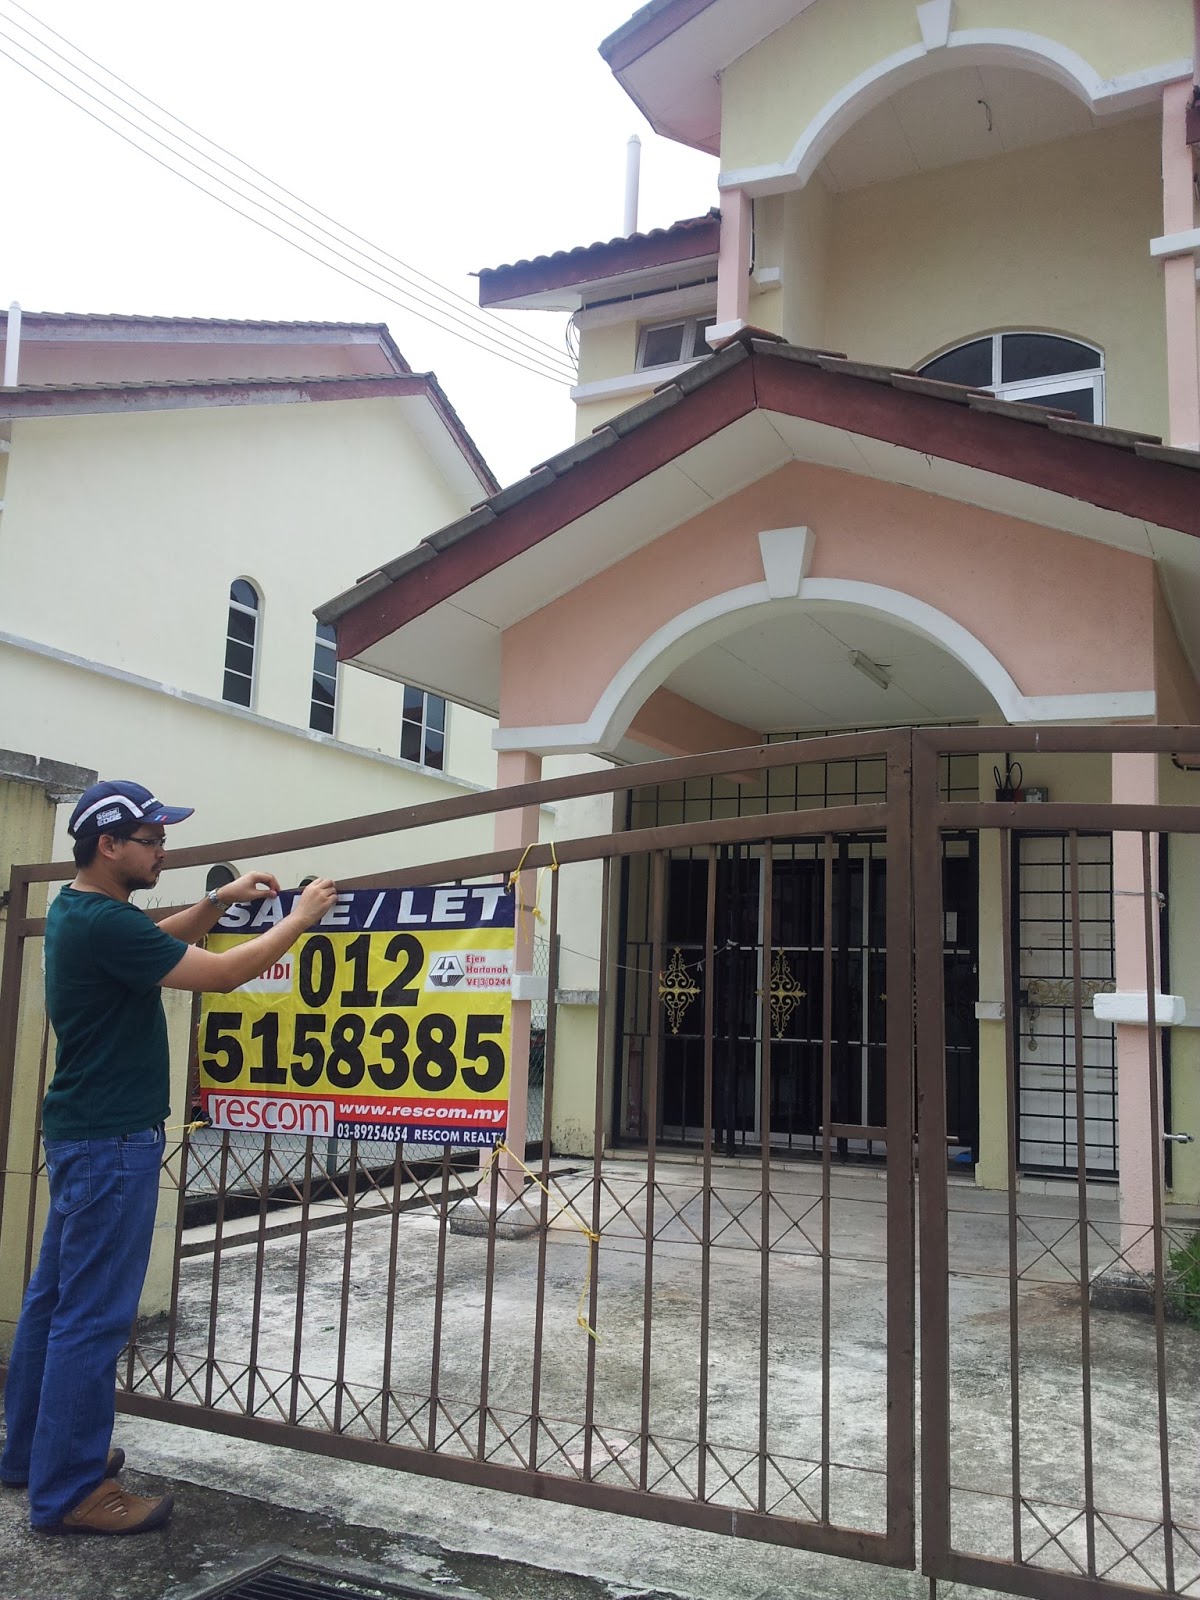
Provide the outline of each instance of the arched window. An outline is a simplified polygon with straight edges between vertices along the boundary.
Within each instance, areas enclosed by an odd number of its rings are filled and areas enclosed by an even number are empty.
[[[337,678],[336,635],[333,627],[326,624],[317,624],[310,705],[310,728],[330,734],[334,733],[335,721]]]
[[[227,864],[216,864],[209,869],[206,877],[205,886],[206,892],[220,888],[236,880],[239,875],[236,868]]]
[[[988,390],[1000,398],[1075,413],[1082,421],[1103,422],[1104,370],[1102,353],[1091,345],[1058,336],[1029,332],[1008,332],[979,337],[944,352],[918,369],[921,376]]]
[[[223,700],[249,708],[253,700],[260,598],[253,585],[245,579],[236,579],[230,588],[223,688]]]

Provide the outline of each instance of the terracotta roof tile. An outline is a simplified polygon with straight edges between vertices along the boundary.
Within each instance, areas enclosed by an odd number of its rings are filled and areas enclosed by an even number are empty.
[[[272,392],[311,391],[311,397],[319,399],[358,398],[357,392],[426,396],[483,486],[494,494],[501,491],[496,479],[434,374],[401,373],[235,378],[170,379],[42,385],[22,385],[0,390],[0,419],[86,413],[89,409],[88,397],[94,397],[93,409],[111,411],[123,408],[113,402],[128,401],[130,409],[154,410],[156,395],[162,408],[199,401],[211,393],[215,405],[239,393],[267,395]]]
[[[425,547],[439,552],[468,537],[511,506],[533,498],[640,428],[751,357],[815,367],[829,375],[855,382],[865,380],[919,397],[958,406],[1103,446],[1106,450],[1143,457],[1149,461],[1200,470],[1200,452],[1163,446],[1157,437],[1082,421],[1073,415],[1023,403],[1000,400],[986,392],[918,377],[904,370],[850,361],[831,352],[810,350],[756,337],[747,329],[720,350],[662,386],[648,400],[604,422],[593,435],[538,466],[530,476],[477,507],[469,516],[429,537]],[[334,622],[355,609],[368,593],[356,588],[331,599],[315,613],[323,622]],[[414,549],[383,569],[393,581],[430,559]],[[1200,535],[1194,507],[1180,525]],[[1010,457],[1010,447],[1005,445],[990,470],[1004,471],[1000,462]],[[1018,475],[1030,482],[1039,482],[1040,469]]]
[[[668,227],[631,234],[479,270],[479,304],[490,305],[521,296],[603,279],[634,271],[715,256],[719,245],[720,211],[714,208],[703,216],[679,220]]]

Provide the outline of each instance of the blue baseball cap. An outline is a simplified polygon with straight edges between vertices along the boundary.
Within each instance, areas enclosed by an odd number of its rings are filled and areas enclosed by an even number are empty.
[[[146,788],[127,779],[96,782],[81,796],[74,809],[68,825],[69,834],[77,840],[101,833],[117,824],[144,821],[154,824],[172,824],[184,820],[193,814],[194,808],[165,806]]]

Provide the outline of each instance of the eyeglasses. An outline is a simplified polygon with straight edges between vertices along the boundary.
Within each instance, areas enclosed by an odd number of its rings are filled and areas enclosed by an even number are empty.
[[[134,835],[132,836],[127,836],[129,842],[134,842],[155,849],[166,849],[166,841],[165,836],[161,836],[149,838]]]

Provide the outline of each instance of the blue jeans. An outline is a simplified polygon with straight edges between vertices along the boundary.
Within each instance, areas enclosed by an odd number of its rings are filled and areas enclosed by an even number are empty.
[[[7,1435],[0,1463],[0,1480],[29,1484],[30,1524],[40,1528],[56,1524],[102,1481],[114,1421],[116,1364],[134,1320],[150,1254],[164,1145],[162,1126],[117,1137],[84,1141],[45,1141],[51,1202],[38,1263],[25,1295],[13,1345],[4,1395]]]

